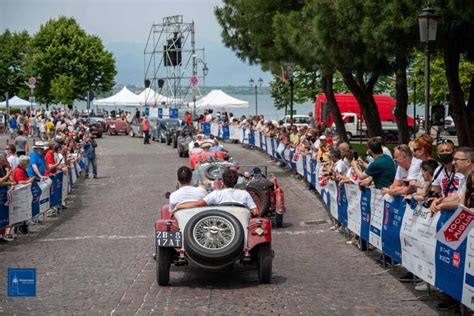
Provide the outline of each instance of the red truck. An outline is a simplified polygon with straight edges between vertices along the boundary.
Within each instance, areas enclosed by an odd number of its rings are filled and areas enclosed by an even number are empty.
[[[351,94],[334,94],[344,120],[349,139],[355,136],[365,136],[366,132],[366,127],[363,119],[361,115],[361,109],[355,97]],[[396,103],[394,99],[389,96],[381,95],[373,95],[378,108],[380,118],[384,132],[390,133],[396,135],[397,131],[396,120],[394,113]],[[328,103],[325,94],[318,94],[316,98],[315,107],[315,115],[316,123],[326,126],[332,126],[334,121],[332,114],[330,112]],[[410,130],[410,134],[413,134],[413,130],[415,127],[415,122],[412,117],[408,117],[408,123]]]

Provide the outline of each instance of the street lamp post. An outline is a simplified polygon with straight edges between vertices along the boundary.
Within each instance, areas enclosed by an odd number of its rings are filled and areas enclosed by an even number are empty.
[[[435,10],[427,6],[418,17],[420,37],[420,42],[425,43],[426,47],[425,54],[425,89],[424,93],[425,103],[425,134],[430,134],[429,106],[430,100],[430,60],[429,41],[436,41],[436,34],[439,17],[435,14]]]
[[[191,83],[193,87],[192,89],[193,97],[193,119],[196,115],[196,102],[195,87],[198,83],[197,82],[197,64],[202,62],[203,66],[202,70],[203,76],[203,80],[205,84],[205,78],[207,75],[209,70],[207,66],[207,63],[205,62],[200,58],[195,55],[197,54],[192,54],[192,59],[193,75]]]
[[[258,102],[257,93],[258,87],[261,87],[263,83],[263,79],[261,78],[258,79],[257,82],[253,82],[255,81],[251,78],[249,81],[250,87],[254,87],[255,91],[255,114],[258,115]]]

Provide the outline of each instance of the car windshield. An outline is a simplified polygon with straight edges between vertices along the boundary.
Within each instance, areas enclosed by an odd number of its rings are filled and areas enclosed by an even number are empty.
[[[309,120],[309,118],[307,117],[294,117],[294,123],[297,124],[307,124]]]
[[[91,123],[96,123],[103,122],[105,121],[101,118],[95,117],[91,117],[90,120]]]
[[[164,125],[166,125],[168,127],[178,127],[179,125],[179,121],[174,121],[174,120],[172,121],[163,121]]]

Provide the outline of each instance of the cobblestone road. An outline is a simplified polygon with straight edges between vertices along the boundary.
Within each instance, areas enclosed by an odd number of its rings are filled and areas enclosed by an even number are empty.
[[[303,183],[272,164],[271,170],[278,176],[285,191],[288,211],[285,228],[274,231],[274,276],[271,285],[258,285],[256,267],[248,266],[220,271],[208,271],[192,266],[171,269],[171,286],[158,288],[155,278],[155,262],[152,258],[153,248],[153,223],[164,200],[163,192],[172,190],[175,185],[175,170],[182,165],[187,165],[187,159],[179,158],[175,150],[163,144],[142,145],[142,140],[124,136],[106,137],[99,141],[99,179],[81,180],[73,190],[69,207],[60,217],[50,218],[42,225],[35,225],[34,233],[11,243],[0,243],[0,314],[81,315],[109,314],[120,315],[177,314],[182,315],[245,314],[326,314],[337,315],[414,314],[423,315],[436,314],[433,302],[419,302],[411,286],[400,283],[396,278],[402,272],[399,268],[386,272],[374,262],[375,254],[367,255],[346,244],[342,235],[329,230],[329,217],[316,196],[305,188]],[[13,267],[37,267],[37,298],[6,298],[6,270]],[[268,158],[261,153],[244,149],[237,145],[227,145],[235,159],[242,164],[266,164]],[[317,225],[302,225],[306,221],[323,221]]]

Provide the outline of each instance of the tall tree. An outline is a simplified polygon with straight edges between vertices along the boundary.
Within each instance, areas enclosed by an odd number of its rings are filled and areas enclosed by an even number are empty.
[[[105,50],[99,37],[86,34],[73,18],[61,17],[55,20],[50,20],[40,27],[39,31],[32,40],[33,52],[33,63],[34,69],[40,76],[36,88],[36,94],[39,101],[49,104],[55,100],[73,100],[78,98],[86,91],[90,90],[98,93],[108,91],[113,87],[113,79],[116,74],[115,61],[111,53]],[[64,91],[60,91],[59,83],[65,83]],[[69,87],[71,82],[74,82],[73,88]]]
[[[28,71],[28,65],[29,45],[30,37],[26,31],[18,33],[11,33],[8,29],[2,34],[0,34],[0,99],[4,98],[6,92],[8,92],[10,97],[14,95],[20,95],[24,97],[27,95],[27,89],[24,83],[29,74]]]

